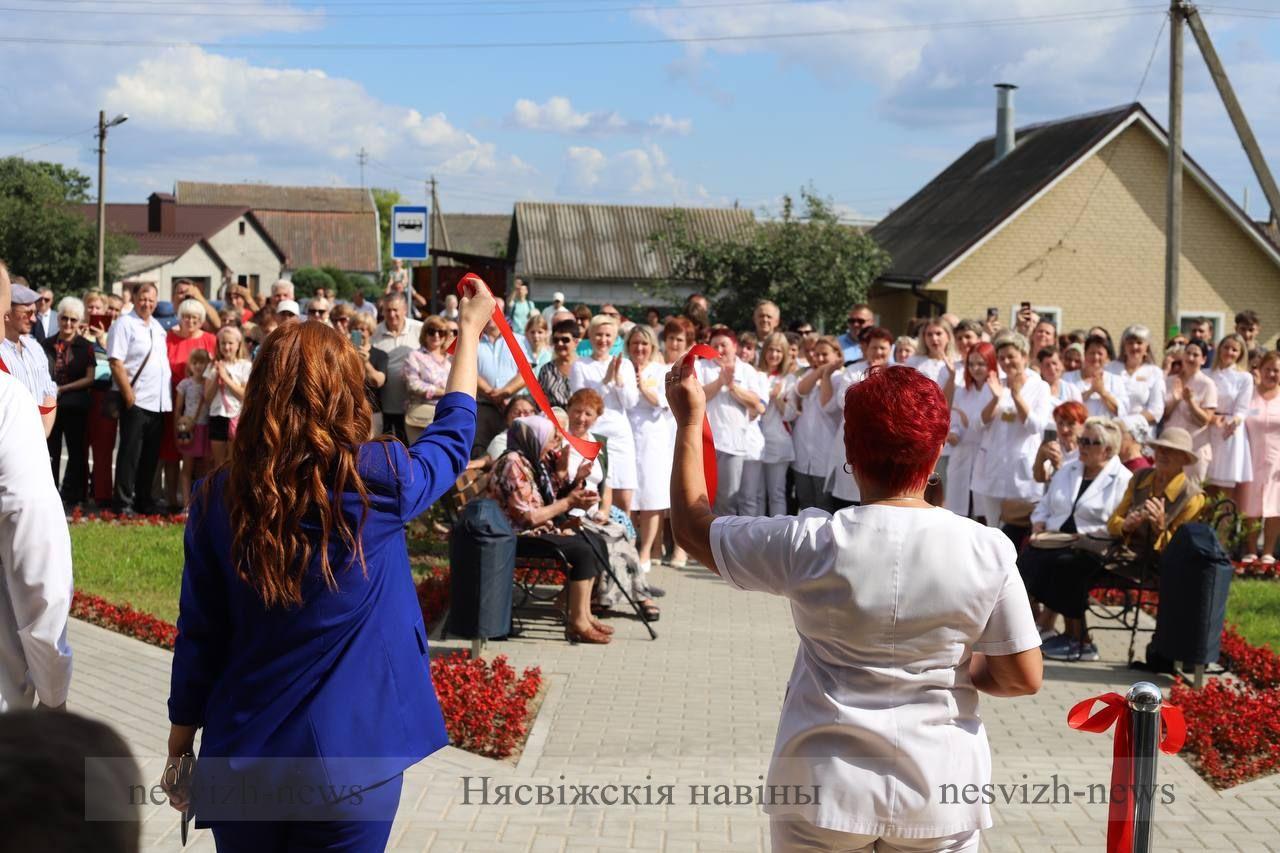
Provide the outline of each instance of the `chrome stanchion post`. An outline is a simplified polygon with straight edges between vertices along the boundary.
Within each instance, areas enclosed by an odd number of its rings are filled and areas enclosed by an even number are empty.
[[[1133,770],[1133,790],[1123,793],[1130,799],[1134,817],[1133,853],[1150,853],[1152,846],[1154,797],[1156,783],[1158,746],[1160,727],[1161,692],[1157,686],[1148,682],[1136,682],[1125,695],[1131,712],[1131,734]]]

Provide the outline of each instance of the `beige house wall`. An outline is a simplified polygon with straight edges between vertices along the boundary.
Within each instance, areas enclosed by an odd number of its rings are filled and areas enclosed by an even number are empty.
[[[113,285],[113,291],[119,294],[124,285],[132,285],[142,282],[149,282],[156,285],[159,300],[172,300],[172,283],[178,279],[188,278],[198,281],[206,285],[206,292],[210,286],[216,288],[221,279],[221,269],[201,244],[197,243],[172,262],[132,275],[124,282],[118,282]]]
[[[242,216],[226,226],[207,241],[235,276],[259,276],[259,291],[269,291],[270,285],[280,277],[283,267],[279,258],[261,233],[247,217]],[[239,234],[241,222],[244,224],[245,234]],[[220,277],[214,283],[215,290],[220,283]]]
[[[984,318],[988,307],[997,306],[1007,324],[1013,307],[1024,301],[1059,308],[1065,329],[1103,325],[1117,335],[1126,325],[1140,321],[1162,337],[1164,306],[1164,234],[1167,150],[1145,129],[1135,123],[927,290],[960,317]],[[1280,319],[1280,268],[1188,173],[1185,178],[1180,310],[1185,313],[1218,313],[1230,331],[1236,311],[1251,307],[1263,317],[1263,338],[1273,337]]]

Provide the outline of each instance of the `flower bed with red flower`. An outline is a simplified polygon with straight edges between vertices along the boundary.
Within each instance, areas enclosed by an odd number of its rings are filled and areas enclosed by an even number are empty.
[[[1280,657],[1268,645],[1258,646],[1249,643],[1231,626],[1227,626],[1221,637],[1221,663],[1235,675],[1237,680],[1209,679],[1201,690],[1196,690],[1180,679],[1171,690],[1170,703],[1181,707],[1188,724],[1187,750],[1193,757],[1193,766],[1216,788],[1225,788],[1280,771]]]
[[[431,673],[451,743],[460,748],[488,757],[501,759],[510,756],[523,742],[528,732],[533,701],[542,684],[541,668],[527,668],[518,676],[504,655],[499,655],[490,663],[481,658],[474,660],[462,651],[432,660]]]
[[[115,605],[98,596],[75,590],[70,615],[91,623],[169,650],[173,649],[177,633],[176,626],[149,614],[136,610],[130,604]]]

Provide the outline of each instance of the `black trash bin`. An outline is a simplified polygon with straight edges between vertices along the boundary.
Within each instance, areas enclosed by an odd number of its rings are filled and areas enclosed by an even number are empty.
[[[506,637],[511,633],[512,596],[517,537],[497,502],[487,498],[477,498],[466,504],[450,534],[450,606],[445,633],[457,637],[483,640]]]
[[[1213,528],[1201,523],[1189,523],[1179,528],[1162,554],[1159,575],[1159,600],[1156,630],[1148,652],[1148,662],[1154,655],[1165,661],[1176,661],[1190,666],[1217,662],[1233,567]]]

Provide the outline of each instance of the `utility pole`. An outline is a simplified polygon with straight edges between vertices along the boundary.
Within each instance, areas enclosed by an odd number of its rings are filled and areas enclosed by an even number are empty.
[[[97,150],[98,160],[97,237],[97,290],[104,291],[105,242],[105,167],[106,139],[108,129],[128,120],[127,114],[120,114],[108,122],[105,117],[105,111],[99,111],[97,134],[98,146]]]
[[[1186,14],[1187,24],[1207,65],[1225,108],[1231,120],[1270,208],[1269,222],[1275,224],[1280,213],[1280,192],[1266,162],[1264,157],[1198,11],[1195,7],[1188,7]]]
[[[1183,50],[1183,27],[1186,10],[1183,0],[1171,0],[1170,9],[1171,38],[1170,45],[1169,155],[1167,188],[1164,335],[1166,339],[1180,328],[1179,307],[1179,269],[1181,252],[1183,163],[1182,136]]]
[[[369,156],[363,145],[357,155],[357,159],[360,169],[360,187],[362,191],[365,187],[365,166],[368,161]]]

